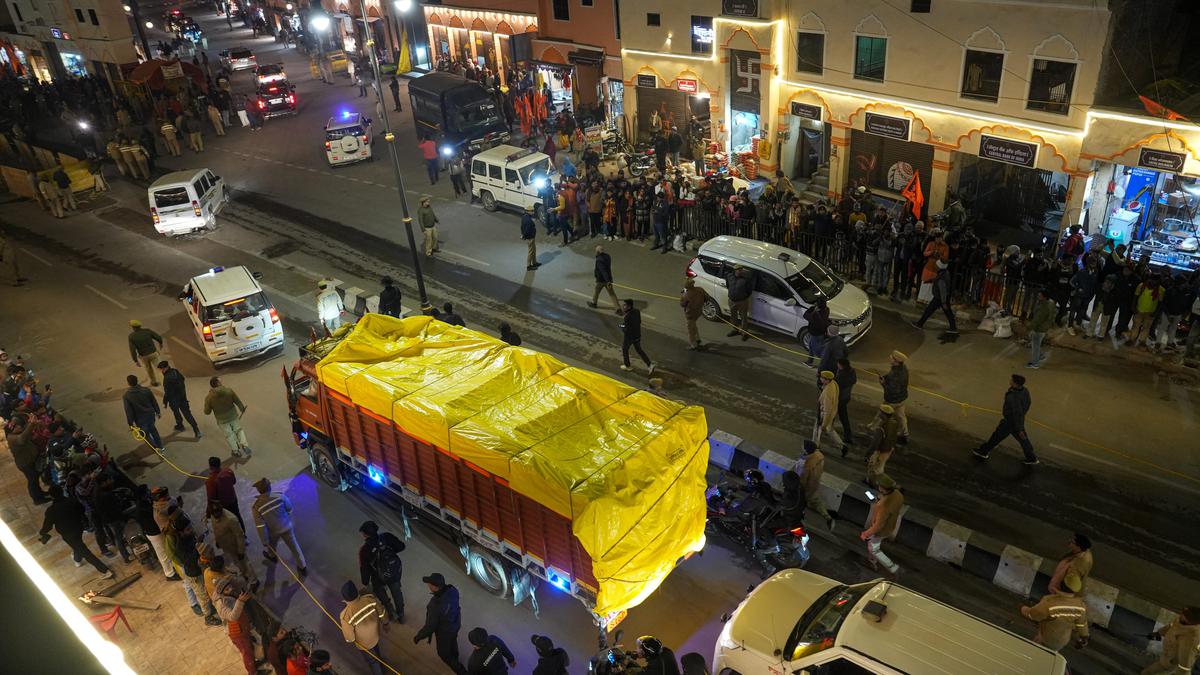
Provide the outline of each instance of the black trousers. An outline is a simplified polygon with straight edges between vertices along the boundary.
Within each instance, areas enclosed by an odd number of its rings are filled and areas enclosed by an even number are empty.
[[[984,454],[988,454],[1001,442],[1010,435],[1016,439],[1023,451],[1026,460],[1033,461],[1037,458],[1031,443],[1025,430],[1015,428],[1007,419],[1002,419],[990,437],[980,448]]]
[[[35,502],[42,502],[49,498],[49,495],[42,489],[39,474],[36,469],[32,467],[24,468],[18,467],[22,474],[25,476],[30,497]]]
[[[468,194],[469,190],[466,186],[463,176],[460,174],[451,174],[451,179],[455,194],[456,197],[462,194]]]
[[[453,632],[435,632],[436,651],[439,658],[458,675],[466,675],[467,671],[461,662],[459,655],[458,636],[457,631]]]
[[[854,443],[848,411],[850,400],[839,400],[837,408],[837,414],[843,429],[843,442],[848,445]]]
[[[99,573],[107,573],[109,569],[104,562],[97,557],[84,543],[82,539],[82,534],[61,535],[64,542],[66,542],[73,552],[73,560],[78,561],[85,560],[94,567]]]
[[[181,402],[169,401],[168,406],[174,415],[176,428],[182,428],[185,419],[191,426],[194,431],[198,431],[198,425],[190,409],[190,404],[186,399]]]
[[[382,582],[377,579],[372,581],[372,590],[375,596],[382,602],[389,617],[395,620],[399,620],[404,616],[405,606],[401,582],[399,579],[392,582]]]
[[[634,349],[646,364],[647,366],[651,366],[651,361],[642,348],[640,338],[632,339],[627,337],[623,340],[622,349],[622,354],[624,365],[629,368],[630,364],[629,352],[631,347]]]
[[[948,303],[943,303],[940,297],[935,294],[933,298],[928,304],[919,320],[916,323],[921,326],[926,322],[937,309],[941,308],[945,315],[949,325],[949,331],[953,332],[957,332],[955,316],[952,309]]]

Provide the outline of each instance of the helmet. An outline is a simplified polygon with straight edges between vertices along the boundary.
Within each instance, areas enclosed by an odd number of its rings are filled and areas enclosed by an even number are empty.
[[[637,638],[637,646],[639,654],[645,658],[655,657],[661,654],[663,649],[662,642],[653,636],[645,635]]]
[[[744,480],[752,484],[756,484],[765,481],[765,476],[759,469],[746,469],[743,473]]]

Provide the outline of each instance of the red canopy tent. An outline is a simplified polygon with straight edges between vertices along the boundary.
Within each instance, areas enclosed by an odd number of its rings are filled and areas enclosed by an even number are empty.
[[[169,61],[158,59],[152,59],[138,65],[128,74],[127,79],[135,83],[143,85],[154,91],[160,91],[166,87],[167,79],[164,74],[164,65],[168,72],[182,68],[183,76],[193,82],[203,90],[207,90],[205,73],[201,68],[189,63],[178,60]]]

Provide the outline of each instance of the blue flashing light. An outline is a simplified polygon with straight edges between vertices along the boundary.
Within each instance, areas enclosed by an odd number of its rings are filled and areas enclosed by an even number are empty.
[[[218,266],[219,267],[210,268],[208,271],[209,274],[215,274],[224,271],[224,267]]]
[[[374,482],[382,485],[385,481],[385,477],[382,471],[372,465],[368,465],[367,469],[369,478]]]
[[[566,592],[570,592],[570,583],[568,579],[560,576],[553,571],[548,571],[548,580],[550,584],[562,591]]]
[[[341,112],[341,118],[344,119],[348,119],[352,116],[353,112],[346,110],[345,110]]]

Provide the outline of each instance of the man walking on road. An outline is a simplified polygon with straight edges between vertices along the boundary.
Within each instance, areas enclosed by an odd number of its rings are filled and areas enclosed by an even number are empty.
[[[160,361],[158,351],[163,345],[163,338],[153,330],[143,327],[139,320],[130,320],[131,331],[127,338],[131,357],[135,365],[141,364],[145,369],[152,386],[159,386],[158,373],[155,368],[158,362]]]
[[[426,136],[418,145],[418,149],[422,152],[422,157],[426,165],[427,172],[431,185],[436,185],[439,175],[439,161],[436,143],[430,138]]]
[[[522,217],[520,228],[521,238],[527,243],[527,250],[526,267],[527,271],[535,271],[540,265],[537,261],[536,238],[537,233],[533,214],[535,209],[533,205],[526,206],[525,212]]]
[[[598,308],[597,303],[601,290],[606,290],[613,302],[615,312],[621,314],[621,305],[614,290],[611,263],[611,256],[605,252],[603,246],[598,245],[595,249],[594,276],[595,282],[593,297],[591,301],[587,303],[590,308]]]
[[[944,260],[935,260],[936,273],[931,282],[932,297],[918,320],[911,325],[922,330],[925,323],[939,307],[943,310],[949,327],[947,333],[953,335],[957,335],[956,319],[951,305],[948,263]]]
[[[137,375],[129,375],[126,380],[129,387],[123,395],[123,403],[128,426],[140,428],[154,448],[163,449],[162,440],[156,428],[155,421],[161,414],[155,395],[147,388],[139,385]]]
[[[1038,297],[1029,322],[1029,335],[1031,354],[1030,361],[1026,364],[1027,368],[1036,369],[1040,367],[1045,358],[1041,348],[1047,333],[1054,324],[1055,316],[1057,309],[1056,304],[1050,299],[1048,291],[1043,288],[1038,290]]]
[[[173,412],[175,421],[174,431],[181,432],[185,430],[183,424],[184,418],[191,425],[196,439],[203,437],[197,423],[190,409],[190,405],[187,397],[185,379],[180,371],[169,366],[168,361],[163,360],[156,365],[163,376],[163,406],[168,408]]]
[[[458,675],[466,675],[466,670],[460,660],[457,640],[461,625],[461,613],[458,590],[452,585],[448,585],[441,573],[434,573],[421,579],[427,585],[432,596],[427,606],[425,623],[413,638],[413,643],[417,644],[422,640],[432,640],[436,638],[436,648],[439,658]]]
[[[877,478],[878,487],[880,494],[872,503],[868,519],[868,527],[860,535],[860,539],[867,542],[868,565],[875,571],[881,565],[894,579],[899,575],[900,567],[881,551],[882,540],[894,538],[898,529],[900,514],[904,504],[904,498],[895,481],[886,474],[880,474]]]
[[[56,530],[65,543],[71,548],[74,561],[78,567],[85,560],[107,579],[114,579],[115,573],[84,544],[82,537],[88,519],[80,502],[72,496],[68,497],[59,490],[53,490],[52,495],[52,503],[45,512],[42,526],[39,532],[39,541],[45,545],[50,539],[49,533],[52,528]]]
[[[319,291],[316,298],[316,305],[319,318],[325,329],[331,333],[342,325],[341,316],[345,309],[342,299],[336,288],[332,287],[326,280],[321,280],[318,284]]]
[[[394,280],[389,276],[384,276],[381,281],[383,288],[378,297],[378,312],[382,314],[398,318],[400,317],[402,311],[401,298],[401,292],[394,284]]]
[[[899,423],[899,434],[897,441],[901,446],[908,443],[909,428],[905,408],[908,392],[909,373],[906,363],[908,359],[907,355],[897,350],[892,350],[890,357],[890,371],[878,378],[883,391],[884,402],[892,407],[896,418]],[[881,421],[882,415],[877,415],[871,426],[877,426]]]
[[[1093,565],[1092,545],[1089,538],[1081,533],[1075,533],[1069,542],[1067,552],[1058,562],[1048,584],[1048,591],[1052,593],[1060,591],[1063,579],[1069,574],[1074,574],[1078,576],[1084,589],[1086,587]]]
[[[623,359],[622,371],[633,371],[628,353],[631,347],[635,350],[648,367],[648,375],[653,374],[657,365],[651,361],[644,351],[641,345],[641,312],[635,308],[631,299],[624,299],[622,303],[622,321],[620,327],[623,333],[622,355]]]
[[[878,488],[878,477],[886,472],[886,465],[895,447],[898,434],[898,422],[895,418],[893,406],[885,403],[880,405],[878,423],[872,427],[872,432],[867,451],[867,470],[866,482],[872,487]]]
[[[258,584],[257,576],[248,559],[246,548],[246,534],[237,511],[231,511],[216,501],[210,501],[208,508],[209,524],[216,545],[227,559],[237,566],[243,577],[255,588]]]
[[[734,329],[728,332],[727,337],[733,337],[741,333],[743,341],[749,340],[749,335],[746,331],[746,324],[749,312],[750,298],[754,288],[754,278],[742,265],[735,265],[733,271],[725,275],[729,302],[730,322]]]
[[[702,315],[703,308],[708,296],[704,290],[696,286],[694,278],[686,278],[680,302],[687,328],[689,345],[688,349],[694,351],[699,349],[701,344],[697,322]]]
[[[240,419],[245,413],[246,406],[232,389],[223,385],[218,377],[211,377],[210,382],[210,390],[205,399],[204,413],[213,415],[218,426],[223,432],[234,457],[251,456],[252,452],[248,445]]]
[[[389,83],[389,88],[394,104],[394,111],[401,112],[402,108],[400,96],[400,83],[397,75],[393,75],[393,76]]]
[[[385,617],[384,606],[370,593],[360,593],[358,587],[351,581],[346,581],[341,590],[345,606],[339,616],[339,621],[345,641],[356,645],[363,652],[362,656],[371,675],[384,675],[381,663],[382,657],[379,645],[381,628],[381,619]]]
[[[819,381],[821,389],[818,400],[817,419],[814,428],[812,441],[819,447],[823,435],[828,435],[841,449],[843,456],[848,453],[848,447],[845,442],[838,434],[835,427],[837,409],[839,396],[839,388],[832,371],[825,370],[820,372]]]
[[[849,359],[845,357],[843,351],[843,356],[837,359],[835,365],[835,381],[839,388],[839,394],[837,412],[838,418],[842,426],[844,437],[844,444],[842,450],[843,458],[848,454],[849,446],[855,442],[849,415],[849,407],[852,397],[852,391],[857,382],[857,372],[851,365]],[[839,336],[838,340],[844,345],[844,341]]]
[[[271,562],[277,562],[276,546],[281,539],[292,552],[296,560],[298,572],[302,575],[307,573],[305,558],[297,540],[291,515],[293,509],[292,504],[286,495],[271,493],[271,482],[266,478],[262,478],[253,484],[259,493],[252,505],[253,517],[264,548],[264,557]]]
[[[987,460],[992,450],[1009,435],[1013,436],[1020,445],[1024,453],[1023,465],[1032,466],[1040,463],[1029,440],[1025,427],[1025,417],[1031,405],[1031,397],[1025,386],[1026,379],[1022,375],[1012,374],[1010,381],[1010,386],[1005,395],[1002,411],[1002,418],[989,439],[982,445],[973,451],[973,454],[983,460]]]
[[[516,664],[515,656],[500,637],[491,634],[485,629],[481,627],[475,627],[468,634],[468,639],[474,649],[468,659],[467,668],[468,675],[507,675],[509,667],[515,668]]]
[[[1188,606],[1183,608],[1175,621],[1151,634],[1152,639],[1162,640],[1162,651],[1159,659],[1141,671],[1141,675],[1184,675],[1192,672],[1200,652],[1200,607]]]
[[[806,439],[803,443],[805,454],[792,469],[795,473],[799,474],[804,491],[807,505],[824,518],[830,531],[834,530],[834,518],[829,512],[820,495],[821,481],[825,466],[825,457],[818,445],[811,440]]]
[[[206,495],[209,503],[216,503],[233,514],[241,527],[245,531],[245,524],[241,514],[235,486],[237,481],[236,477],[231,468],[223,467],[220,458],[214,456],[208,458],[209,473],[206,479]]]
[[[402,578],[403,566],[399,554],[405,550],[405,544],[394,535],[386,532],[380,533],[377,523],[367,520],[360,526],[359,531],[365,540],[358,553],[361,580],[363,585],[370,588],[381,601],[390,619],[403,623],[405,619],[405,606],[402,588]]]
[[[1080,649],[1087,645],[1089,635],[1086,604],[1080,595],[1082,584],[1078,576],[1069,573],[1064,580],[1064,589],[1046,594],[1036,605],[1020,607],[1020,612],[1024,617],[1037,623],[1037,632],[1033,640],[1055,651],[1060,651],[1075,638],[1075,648]]]
[[[420,201],[420,205],[418,209],[418,222],[422,230],[424,237],[424,251],[426,258],[430,257],[436,252],[440,250],[438,246],[438,233],[437,226],[439,220],[431,206],[429,196],[423,196]]]

